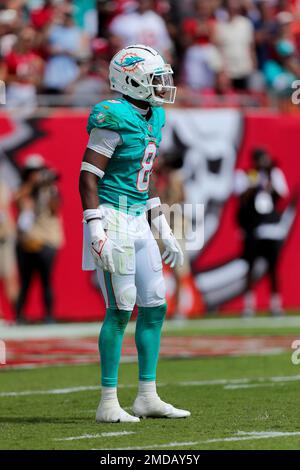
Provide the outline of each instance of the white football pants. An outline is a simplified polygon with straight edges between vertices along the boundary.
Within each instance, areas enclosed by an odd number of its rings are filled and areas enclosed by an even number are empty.
[[[152,233],[145,213],[138,216],[131,215],[105,206],[101,206],[104,217],[102,221],[104,229],[107,230],[107,236],[123,249],[124,253],[113,250],[113,256],[115,267],[115,273],[112,274],[97,268],[97,274],[99,282],[107,307],[123,310],[132,311],[135,304],[142,307],[153,307],[161,305],[165,303],[165,293],[166,289],[162,271],[162,262],[160,252],[156,241]]]

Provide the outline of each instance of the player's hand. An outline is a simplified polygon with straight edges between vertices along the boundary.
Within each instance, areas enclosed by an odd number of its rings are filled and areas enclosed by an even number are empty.
[[[167,265],[170,264],[170,267],[173,268],[178,265],[178,266],[182,266],[184,261],[184,256],[181,248],[178,242],[172,232],[171,232],[168,238],[166,238],[162,240],[164,244],[165,248],[165,250],[162,256],[162,258]]]
[[[113,259],[113,250],[120,252],[124,252],[124,250],[106,236],[104,239],[96,238],[92,240],[91,245],[91,252],[95,261],[96,266],[97,266],[103,270],[111,273],[115,273],[115,267]]]
[[[159,234],[164,245],[165,249],[162,258],[166,264],[173,268],[178,265],[178,266],[182,266],[184,261],[184,256],[182,250],[171,229],[168,223],[164,214],[160,214],[152,219],[152,224],[155,228]]]

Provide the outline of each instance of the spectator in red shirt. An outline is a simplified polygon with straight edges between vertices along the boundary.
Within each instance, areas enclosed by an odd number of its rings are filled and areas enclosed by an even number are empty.
[[[187,17],[183,22],[182,28],[184,35],[184,41],[186,45],[197,44],[206,44],[210,43],[212,38],[215,24],[216,21],[213,14],[215,6],[215,2],[211,0],[196,0],[195,5],[195,15],[192,17]]]
[[[214,34],[215,23],[214,12],[216,5],[214,1],[208,0],[196,0],[195,5],[195,16],[186,19],[183,23],[183,43],[187,47],[184,59],[184,71],[183,82],[190,88],[207,93],[213,92],[218,80],[218,74],[222,71],[223,65],[221,56],[217,49],[211,42]]]
[[[9,54],[5,58],[6,80],[8,84],[7,95],[7,104],[11,106],[18,106],[35,103],[37,88],[40,85],[43,74],[43,61],[39,55],[35,52],[35,43],[36,33],[34,29],[30,27],[24,27],[20,32],[17,42]]]
[[[32,10],[30,17],[31,17],[31,24],[37,29],[43,29],[51,24],[52,21],[54,16],[54,12],[53,1],[51,0],[45,0],[44,4],[40,8]]]

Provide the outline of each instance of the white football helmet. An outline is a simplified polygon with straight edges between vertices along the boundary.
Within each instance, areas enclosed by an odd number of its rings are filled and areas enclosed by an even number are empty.
[[[173,71],[170,65],[166,63],[160,54],[151,47],[143,45],[133,45],[125,48],[118,52],[111,60],[109,70],[109,76],[111,89],[138,100],[147,101],[152,106],[160,106],[166,103],[173,104],[176,96],[176,88],[173,82]]]

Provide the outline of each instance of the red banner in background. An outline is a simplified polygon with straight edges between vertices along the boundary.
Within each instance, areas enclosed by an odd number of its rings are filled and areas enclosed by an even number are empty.
[[[300,167],[298,138],[300,126],[300,116],[270,115],[250,113],[244,117],[244,127],[241,145],[238,153],[237,168],[249,169],[251,152],[254,147],[262,147],[268,150],[284,173],[288,182],[290,193],[290,198],[297,201],[297,214],[291,230],[283,248],[280,263],[279,278],[285,309],[297,309],[300,305],[300,294],[298,286],[300,273],[300,256],[299,247],[300,226],[299,209]],[[230,198],[225,206],[219,229],[211,244],[207,248],[198,261],[203,269],[223,260],[237,257],[241,251],[242,241],[240,232],[235,223],[237,204],[236,198]],[[268,309],[269,285],[265,278],[256,284],[256,291],[259,309]],[[221,309],[225,311],[232,311],[239,310],[242,306],[242,300],[240,296],[223,305]]]
[[[87,115],[63,110],[53,112],[45,117],[23,122],[15,122],[6,115],[0,115],[0,142],[8,160],[13,159],[20,165],[29,153],[38,153],[44,156],[49,166],[54,168],[61,174],[60,189],[62,196],[62,213],[65,231],[65,245],[59,253],[54,271],[55,315],[57,319],[70,320],[100,320],[104,313],[104,304],[96,282],[90,273],[81,272],[82,215],[78,189],[78,178],[82,156],[87,142],[87,134],[85,130]],[[300,164],[298,155],[300,120],[298,116],[248,114],[241,117],[242,126],[239,131],[242,138],[234,167],[245,168],[249,167],[249,155],[253,147],[266,147],[274,157],[285,174],[292,194],[296,194],[299,188],[300,176]],[[241,252],[241,236],[235,220],[236,201],[230,196],[224,201],[219,214],[219,222],[216,230],[206,247],[198,255],[195,265],[201,273],[238,258]],[[300,222],[297,216],[283,251],[280,268],[280,278],[285,308],[300,308],[300,291],[298,285],[300,270],[300,255],[299,246]],[[42,318],[41,296],[39,284],[35,282],[35,288],[31,290],[26,309],[29,318],[34,319]],[[263,280],[257,284],[258,307],[266,308],[268,296],[268,284]],[[223,311],[238,310],[241,306],[241,298],[237,297],[220,306]],[[205,297],[201,291],[196,304],[201,311],[205,307]],[[6,305],[6,317],[13,315]],[[189,300],[191,311],[195,308]],[[201,111],[201,120],[206,112]],[[196,294],[190,291],[192,297]]]

